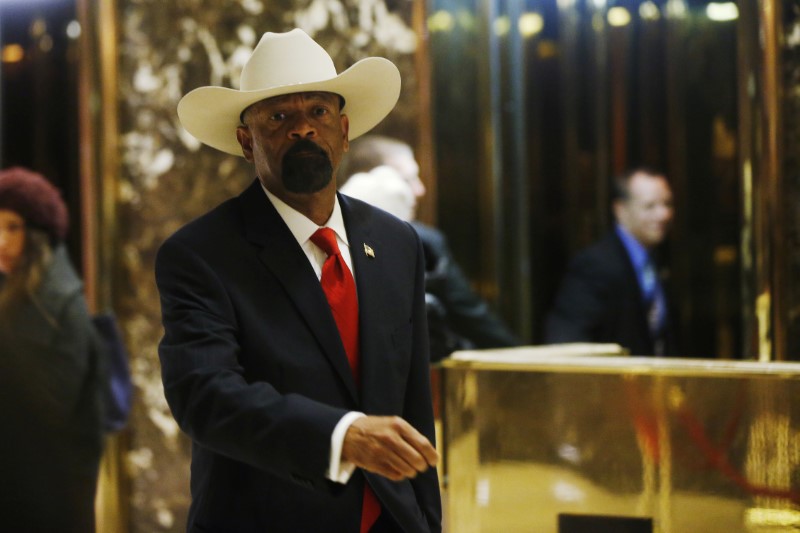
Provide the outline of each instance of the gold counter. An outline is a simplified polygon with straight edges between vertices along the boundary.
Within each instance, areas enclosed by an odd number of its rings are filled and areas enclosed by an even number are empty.
[[[663,533],[759,533],[800,530],[800,364],[603,356],[561,356],[553,346],[543,351],[533,347],[507,350],[459,352],[441,363],[435,383],[440,398],[443,499],[448,533],[559,533],[559,514],[652,518],[652,531]]]

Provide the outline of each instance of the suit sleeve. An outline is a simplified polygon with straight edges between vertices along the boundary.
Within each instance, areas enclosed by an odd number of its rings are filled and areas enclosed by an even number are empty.
[[[424,291],[425,277],[424,255],[421,244],[417,236],[418,246],[414,294],[413,335],[413,356],[406,395],[405,418],[435,444],[435,432],[432,408],[428,336]],[[424,513],[432,533],[441,532],[442,513],[437,469],[431,468],[411,481],[420,506]]]
[[[156,261],[156,279],[160,293],[164,336],[159,346],[165,395],[178,425],[197,443],[215,452],[302,484],[331,489],[331,483],[325,479],[331,435],[336,423],[347,412],[296,394],[282,394],[266,381],[246,381],[238,358],[240,351],[237,316],[225,285],[206,261],[178,239],[172,237],[160,248]]]
[[[431,254],[436,256],[436,267],[434,271],[429,271],[427,285],[430,292],[439,298],[445,307],[448,322],[456,333],[469,340],[478,348],[496,348],[516,346],[520,343],[498,316],[493,313],[486,301],[473,290],[464,274],[451,254],[443,235],[438,234],[439,238],[430,242]]]

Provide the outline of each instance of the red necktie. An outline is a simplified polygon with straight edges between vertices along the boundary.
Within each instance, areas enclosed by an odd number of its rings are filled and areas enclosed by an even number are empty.
[[[311,241],[325,252],[328,256],[322,267],[321,284],[337,326],[355,381],[359,385],[358,301],[353,277],[340,252],[334,231],[329,228],[320,228],[311,236]],[[365,481],[360,533],[367,533],[379,516],[381,511],[380,504]]]

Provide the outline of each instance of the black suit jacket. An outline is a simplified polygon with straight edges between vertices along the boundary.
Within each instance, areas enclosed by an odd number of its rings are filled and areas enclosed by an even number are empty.
[[[358,470],[346,486],[326,480],[331,434],[337,422],[348,411],[359,410],[368,414],[401,416],[434,442],[423,282],[423,253],[412,227],[362,202],[339,196],[351,249],[360,309],[360,354],[361,390],[354,382],[337,329],[321,286],[303,251],[256,181],[246,191],[181,229],[161,246],[156,263],[156,276],[161,296],[165,334],[159,348],[166,398],[179,425],[193,439],[189,532],[358,532],[363,484],[367,480],[382,505],[404,532],[441,531],[441,514],[437,475],[432,469],[413,480],[396,482]],[[365,254],[364,244],[372,248],[374,257]]]
[[[517,346],[521,343],[508,328],[490,308],[486,301],[473,290],[468,280],[452,256],[445,235],[436,228],[415,221],[410,224],[417,232],[422,242],[426,260],[426,291],[440,302],[444,313],[443,321],[459,338],[457,349],[490,348],[500,348]]]
[[[632,355],[653,355],[656,349],[647,324],[647,313],[634,267],[622,242],[614,230],[602,239],[576,255],[569,265],[546,322],[545,339],[546,343],[583,342],[617,343],[628,349]],[[675,341],[669,325],[675,321],[670,315],[667,280],[662,276],[661,283],[667,296],[668,308],[668,320],[665,338],[667,355],[675,354]]]

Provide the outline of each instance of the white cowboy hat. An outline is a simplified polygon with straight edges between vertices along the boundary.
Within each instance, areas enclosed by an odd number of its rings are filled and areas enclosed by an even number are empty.
[[[236,129],[240,124],[240,114],[247,107],[261,100],[286,94],[313,91],[331,92],[343,96],[345,103],[342,112],[349,117],[349,139],[353,139],[373,128],[393,109],[399,97],[400,89],[400,75],[396,66],[386,58],[374,57],[362,59],[338,75],[332,59],[325,50],[299,28],[286,33],[265,33],[242,70],[239,90],[213,86],[197,88],[184,96],[178,104],[177,112],[183,127],[201,142],[230,154],[242,156],[242,150],[236,138]]]

